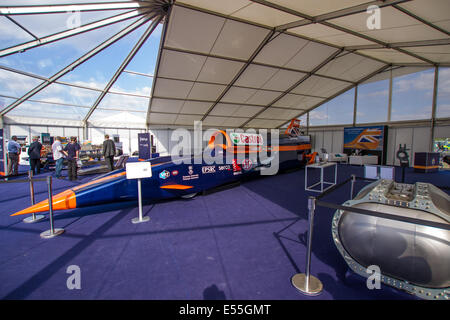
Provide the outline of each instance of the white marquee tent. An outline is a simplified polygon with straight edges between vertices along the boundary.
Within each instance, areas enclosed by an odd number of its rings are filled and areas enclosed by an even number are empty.
[[[353,88],[366,83],[394,77],[432,68],[434,77],[429,80],[433,95],[429,120],[436,120],[437,70],[450,66],[450,0],[392,0],[378,1],[356,0],[216,0],[78,1],[74,2],[61,0],[44,4],[40,1],[0,1],[0,24],[7,34],[22,33],[28,37],[28,41],[5,42],[0,51],[1,118],[4,124],[32,124],[80,127],[106,127],[144,129],[192,126],[195,121],[203,121],[203,126],[229,128],[279,128],[293,118],[309,115],[313,110]],[[57,69],[42,75],[27,68],[27,64],[10,59],[20,55],[23,60],[34,58],[30,52],[73,39],[89,43],[93,38],[82,38],[95,33],[91,47]],[[127,52],[115,59],[116,64],[100,69],[102,55],[111,47],[127,38],[133,39]],[[82,15],[83,23],[72,28],[55,24],[55,28],[42,28],[37,18],[58,20],[59,15],[66,22],[76,12]],[[151,60],[146,46],[152,41],[158,48],[152,70],[141,70],[142,63],[132,68],[134,62]],[[128,79],[140,77],[145,84],[135,90],[124,90]],[[90,74],[97,69],[104,74],[100,82],[94,75],[83,80],[83,74]],[[161,28],[161,43],[155,44],[151,33]],[[355,123],[357,94],[355,89],[353,121]],[[115,57],[115,53],[103,59],[109,63]],[[53,50],[54,55],[61,55],[60,50]]]

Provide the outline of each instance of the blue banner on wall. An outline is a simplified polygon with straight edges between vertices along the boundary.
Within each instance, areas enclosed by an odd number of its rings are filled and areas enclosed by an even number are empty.
[[[139,156],[138,154],[139,159],[146,160],[151,158],[151,146],[150,133],[138,133],[138,146]]]
[[[50,134],[48,133],[41,133],[41,143],[44,145],[51,145],[51,143]]]
[[[4,130],[2,129],[0,129],[0,175],[6,176],[5,167],[5,163],[4,154],[5,156],[4,149],[4,139],[3,134]]]
[[[353,149],[370,150],[383,151],[384,142],[384,138],[385,126],[367,126],[365,127],[350,127],[344,128],[344,148]]]

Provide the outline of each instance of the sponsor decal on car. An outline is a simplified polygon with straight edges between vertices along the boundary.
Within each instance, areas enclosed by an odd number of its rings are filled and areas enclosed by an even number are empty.
[[[174,176],[178,175],[179,171],[178,173],[178,170],[174,170],[173,172],[172,170],[172,175]]]
[[[231,132],[230,137],[232,141],[235,145],[241,145],[256,146],[263,145],[263,138],[261,134],[240,133],[232,133]]]
[[[242,168],[247,171],[251,169],[252,167],[252,161],[249,159],[244,159],[242,162]]]
[[[203,166],[202,168],[202,172],[203,174],[214,173],[216,172],[216,170],[215,166]]]
[[[199,174],[194,174],[193,166],[188,166],[188,175],[182,177],[182,180],[185,181],[197,179],[199,178]]]
[[[170,172],[166,170],[162,171],[159,175],[159,177],[162,179],[168,179],[166,178],[170,177]]]
[[[183,176],[182,179],[184,181],[197,179],[200,177],[198,176],[200,175],[197,174],[193,175]]]
[[[218,169],[219,171],[223,171],[225,170],[230,171],[232,170],[231,165],[220,165],[219,167],[218,165]]]
[[[239,164],[238,164],[236,159],[233,159],[233,164],[232,162],[233,169],[233,173],[234,175],[238,175],[242,173],[241,170],[242,170]]]

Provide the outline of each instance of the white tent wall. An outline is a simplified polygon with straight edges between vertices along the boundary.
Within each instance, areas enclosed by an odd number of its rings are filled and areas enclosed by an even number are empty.
[[[78,137],[79,140],[82,139],[82,128],[74,127],[63,127],[63,136],[68,137],[69,137],[73,136]]]
[[[399,144],[405,144],[409,150],[410,160],[410,166],[414,166],[414,152],[430,152],[431,126],[427,124],[393,125],[388,126],[387,152],[386,165],[399,165],[396,154]],[[322,148],[326,149],[328,153],[336,153],[343,152],[343,141],[344,127],[322,128],[310,128],[309,133],[312,139],[312,152],[316,151],[320,153]],[[434,126],[434,138],[446,138],[450,137],[450,125],[442,124]]]
[[[157,129],[153,130],[149,130],[150,134],[154,136],[154,142],[153,142],[156,147],[156,152],[161,154],[161,156],[168,155],[170,151],[169,141],[170,139],[170,130],[164,129]]]
[[[57,136],[64,136],[64,128],[60,127],[48,127],[48,133],[52,136],[56,137]]]

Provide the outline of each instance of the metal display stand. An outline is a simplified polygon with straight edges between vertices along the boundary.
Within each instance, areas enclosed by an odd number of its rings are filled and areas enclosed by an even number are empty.
[[[294,287],[302,293],[309,296],[318,295],[323,291],[323,283],[317,278],[310,274],[311,262],[312,241],[313,237],[314,217],[316,206],[319,206],[336,210],[346,211],[359,214],[397,221],[418,224],[424,226],[432,227],[450,231],[450,227],[448,224],[420,219],[410,217],[393,215],[388,213],[374,211],[353,207],[325,202],[319,200],[324,196],[350,182],[350,199],[353,199],[353,197],[356,179],[368,181],[376,181],[376,179],[361,178],[351,174],[351,177],[337,185],[330,187],[331,189],[316,197],[310,196],[308,200],[309,220],[309,224],[307,244],[306,263],[305,273],[300,273],[296,274],[291,278],[291,282]],[[392,285],[389,281],[394,281],[387,277],[388,284]],[[438,187],[444,189],[449,189],[446,187]],[[435,296],[436,299],[441,297]],[[417,294],[421,294],[420,290]]]
[[[141,180],[140,178],[137,179],[138,189],[138,197],[139,213],[139,217],[135,218],[132,219],[132,223],[135,224],[149,221],[151,217],[147,216],[143,217],[142,202]]]
[[[337,164],[334,162],[329,162],[325,163],[317,163],[309,165],[306,166],[305,173],[305,190],[308,191],[317,192],[321,193],[327,190],[336,185],[337,181]],[[312,169],[310,168],[316,169],[320,169],[320,181],[309,186],[308,185],[308,169]],[[324,181],[324,169],[329,167],[334,167],[334,182],[332,182]],[[314,189],[317,185],[320,185],[320,190]],[[324,185],[328,185],[328,186],[324,188]]]
[[[311,253],[313,230],[314,221],[315,203],[316,199],[313,197],[308,197],[309,221],[309,226],[307,247],[306,264],[306,269],[305,273],[296,274],[291,278],[291,282],[293,286],[303,293],[310,296],[318,295],[322,292],[323,288],[322,282],[317,278],[311,275],[310,274],[311,257]]]
[[[33,179],[33,172],[31,171],[29,171],[29,178],[30,192],[31,204],[32,206],[35,204],[34,187],[32,177]],[[34,223],[42,220],[46,218],[45,217],[44,215],[37,215],[34,213],[31,214],[33,215],[24,219],[23,218],[23,222],[28,223]]]
[[[52,238],[56,236],[61,235],[65,230],[61,228],[54,228],[53,217],[53,207],[52,203],[53,199],[52,192],[52,177],[48,175],[47,179],[48,187],[49,214],[50,224],[50,229],[40,234],[40,237],[46,239]]]

